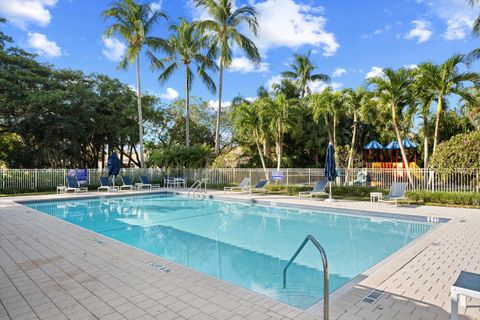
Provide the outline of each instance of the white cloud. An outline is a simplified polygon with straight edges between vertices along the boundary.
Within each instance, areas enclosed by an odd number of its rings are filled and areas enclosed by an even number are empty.
[[[244,57],[238,57],[232,59],[232,62],[229,68],[229,71],[234,72],[246,73],[250,73],[255,72],[264,73],[269,71],[269,64],[265,62],[261,62],[257,65],[251,62],[248,58]]]
[[[163,0],[159,0],[161,1],[154,2],[150,4],[150,8],[154,11],[158,11],[161,10],[163,2]]]
[[[214,109],[212,110],[217,110],[218,108],[218,104],[219,100],[209,100],[208,104],[209,108]],[[229,101],[222,101],[222,109],[229,108],[231,106],[231,102]]]
[[[446,25],[446,29],[443,34],[443,38],[446,40],[457,40],[464,39],[470,32],[475,19],[478,12],[469,6],[468,1],[462,0],[417,0],[418,3],[422,3],[428,6],[431,12],[439,18],[444,21]]]
[[[255,40],[258,47],[265,52],[270,48],[281,47],[297,48],[306,45],[322,47],[324,56],[330,56],[334,55],[340,46],[337,41],[334,34],[325,30],[326,18],[318,14],[323,12],[323,8],[304,4],[299,4],[292,0],[267,0],[255,4],[258,14],[258,18],[260,26],[259,38]]]
[[[407,65],[404,65],[404,67],[411,70],[419,68],[418,67],[418,65],[416,64],[411,64]]]
[[[338,67],[333,71],[332,76],[335,77],[340,77],[346,74],[347,74],[347,70],[346,70],[343,68]]]
[[[340,89],[343,85],[343,83],[335,82],[333,82],[328,84],[324,82],[320,81],[310,81],[308,85],[312,93],[316,93],[321,92],[327,88],[330,87],[334,90],[336,90]]]
[[[447,20],[447,28],[443,35],[444,39],[449,40],[459,40],[465,38],[466,35],[471,32],[471,29],[474,21],[472,16],[463,14],[464,13],[455,14],[454,18]]]
[[[382,28],[378,29],[373,32],[373,34],[377,35],[382,33],[389,32],[387,31],[391,30],[392,26],[391,24],[388,24],[386,25]]]
[[[267,90],[271,90],[271,87],[275,84],[280,84],[283,78],[280,74],[278,75],[272,76],[271,78],[267,80],[266,84]]]
[[[417,38],[418,39],[418,43],[422,43],[428,41],[432,35],[433,34],[430,21],[421,19],[423,20],[415,20],[411,22],[416,26],[405,35],[405,39],[413,39]]]
[[[373,66],[369,72],[367,72],[365,79],[368,79],[381,76],[384,74],[382,68],[375,66]]]
[[[168,87],[165,93],[160,95],[160,98],[167,100],[174,100],[178,98],[179,96],[179,94],[175,89]]]
[[[33,48],[38,55],[49,57],[58,57],[62,55],[61,48],[53,41],[49,40],[44,34],[32,32],[29,32],[27,36],[28,36],[27,42],[29,47]]]
[[[57,0],[2,0],[0,3],[0,16],[3,16],[21,29],[26,29],[30,23],[32,23],[44,27],[50,23],[51,19],[51,15],[47,7],[51,7],[56,4]]]
[[[103,43],[105,47],[102,51],[102,54],[108,59],[116,62],[120,61],[125,53],[126,49],[126,45],[122,42],[115,38],[103,38]]]

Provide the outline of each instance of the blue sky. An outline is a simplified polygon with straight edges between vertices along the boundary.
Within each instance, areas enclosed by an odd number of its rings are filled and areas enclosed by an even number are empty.
[[[249,3],[258,9],[261,30],[259,38],[255,40],[263,57],[261,65],[253,66],[236,50],[232,69],[224,75],[224,101],[228,101],[239,94],[245,97],[253,97],[259,86],[273,83],[286,68],[294,52],[304,53],[312,49],[312,57],[320,72],[330,74],[333,88],[358,87],[370,75],[378,73],[384,67],[411,66],[427,60],[441,62],[455,53],[465,53],[479,46],[480,41],[470,34],[471,25],[478,11],[469,7],[466,0],[254,0],[246,1],[236,0],[236,6]],[[16,45],[39,54],[41,60],[63,68],[80,69],[87,73],[93,72],[106,73],[136,87],[134,70],[122,71],[115,69],[125,48],[120,39],[102,40],[102,32],[108,24],[101,17],[101,13],[109,4],[109,0],[1,0],[0,5],[0,15],[5,17],[11,22],[3,28],[6,33],[14,37]],[[157,80],[158,72],[152,72],[145,57],[142,62],[142,89],[155,93],[165,100],[184,96],[184,73],[180,71],[162,87]],[[171,23],[183,16],[190,20],[204,17],[205,13],[194,8],[189,0],[152,0],[153,6],[160,8],[168,14]],[[218,99],[209,93],[200,82],[194,82],[193,94],[213,102]],[[161,22],[155,31],[158,36],[167,36],[167,22]],[[312,83],[311,88],[315,91],[326,87],[321,83]]]

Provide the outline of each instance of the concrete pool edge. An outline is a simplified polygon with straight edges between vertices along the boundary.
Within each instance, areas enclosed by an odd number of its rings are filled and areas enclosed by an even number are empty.
[[[458,222],[462,216],[466,215],[470,215],[472,213],[477,213],[480,211],[473,209],[454,209],[450,208],[434,207],[430,207],[420,213],[414,211],[417,209],[411,208],[400,208],[414,215],[421,215],[440,216],[447,217],[452,219],[450,223],[444,224],[445,228],[442,228],[442,235],[447,231],[443,229],[451,229],[455,226],[452,226],[452,222]],[[374,287],[374,283],[382,283],[382,278],[384,282],[389,277],[381,274],[386,270],[373,270],[371,274],[360,282],[366,286],[370,286]],[[141,193],[137,192],[117,194],[108,195],[104,194],[74,195],[69,195],[71,199],[77,199],[96,198],[101,195],[102,196],[117,196],[136,195],[140,195],[150,193],[157,193],[160,191],[156,190],[157,191],[145,192]],[[333,301],[332,304],[332,309],[335,309],[335,305],[339,302],[344,305],[346,300],[351,301],[346,304],[350,304],[353,302],[352,297],[356,301],[363,296],[354,292],[355,288],[352,289],[349,289],[349,291],[346,295],[348,299],[341,297],[340,301]],[[49,197],[49,199],[45,199],[45,196],[32,196],[28,198],[33,201],[43,199],[47,201],[61,200],[65,200],[68,198],[63,195],[53,195],[53,197]],[[434,243],[435,238],[440,237],[439,229],[436,229],[426,233],[424,236],[428,236],[432,238],[428,243],[424,243],[423,247],[427,248],[430,244]],[[9,200],[13,202],[17,202],[16,199],[19,202],[30,201],[22,196],[22,199],[16,198],[15,200],[9,199],[5,199],[2,201]],[[309,205],[313,205],[317,206],[317,210],[319,209],[321,210],[324,205],[319,203],[313,203],[307,201]],[[415,243],[411,242],[411,245],[426,241],[423,236],[415,240]],[[399,270],[387,265],[385,268],[390,269],[390,273],[394,273]],[[431,214],[424,211],[432,211],[434,210],[441,210],[440,214]],[[251,198],[262,199],[269,198],[271,197],[260,197],[255,195],[252,197],[246,197]],[[413,249],[408,245],[400,250],[406,251],[410,251],[408,250]],[[361,205],[361,203],[357,202],[353,202],[349,205]],[[412,255],[414,260],[421,250]],[[218,198],[221,199],[221,194],[217,194]],[[362,208],[355,208],[355,210],[362,210]],[[277,199],[274,199],[275,202],[281,202]],[[342,310],[346,309],[346,307],[341,307]],[[336,315],[341,314],[341,312],[339,313],[335,312]],[[391,210],[393,208],[389,207],[387,209]],[[229,284],[229,285],[237,287],[237,286]],[[252,199],[245,199],[248,201]],[[120,243],[124,246],[126,244]],[[198,273],[197,270],[193,272]],[[170,189],[165,191],[171,191]],[[383,213],[386,210],[382,210]],[[399,254],[399,251],[395,252]],[[332,318],[336,318],[333,315]],[[288,199],[291,200],[296,200],[294,199]],[[215,278],[213,279],[220,280]],[[110,240],[110,238],[106,238]],[[401,265],[397,266],[400,267]],[[263,295],[260,296],[264,297]]]

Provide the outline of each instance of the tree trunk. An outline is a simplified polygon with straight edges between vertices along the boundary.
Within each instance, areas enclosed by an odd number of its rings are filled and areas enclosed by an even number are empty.
[[[325,125],[329,139],[329,142],[333,143],[333,139],[331,131],[329,127],[329,123],[327,114],[324,114],[324,117]]]
[[[276,144],[277,162],[277,171],[279,171],[281,167],[282,146],[282,141],[281,128],[279,123],[277,126],[277,140]]]
[[[136,64],[137,86],[137,96],[138,114],[139,136],[140,167],[143,168],[144,166],[144,152],[143,131],[143,118],[142,113],[141,92],[140,70],[140,63],[138,54],[137,53],[136,60]]]
[[[429,143],[428,145],[429,140],[428,129],[429,131],[428,120],[428,115],[426,114],[423,115],[424,129],[424,168],[427,168],[428,166],[429,154]]]
[[[259,140],[259,136],[256,128],[255,127],[253,133],[255,140],[259,155],[265,175],[265,178],[268,179],[268,173],[266,167],[264,156],[263,157],[262,151]]]
[[[353,156],[355,143],[356,138],[357,124],[357,114],[358,113],[354,112],[353,132],[352,137],[348,160],[346,173],[345,178],[345,185],[347,185],[349,177],[349,172],[351,168],[353,160]]]
[[[443,99],[442,95],[439,95],[437,105],[436,119],[434,137],[433,148],[432,152],[432,156],[435,154],[436,148],[438,141],[438,137],[440,120],[443,106],[442,98]]]
[[[335,158],[336,164],[338,167],[339,161],[337,150],[337,143],[336,130],[336,126],[337,120],[336,113],[334,113],[333,118],[333,144],[335,152],[334,156]]]
[[[220,123],[221,111],[222,97],[223,75],[223,57],[220,58],[219,73],[219,84],[218,88],[219,92],[218,98],[219,96],[217,115],[216,123],[215,140],[215,154],[219,156],[220,150]]]
[[[185,85],[186,93],[186,97],[185,101],[186,109],[186,147],[189,148],[190,146],[190,125],[189,120],[190,116],[189,97],[189,76],[188,78],[189,73],[189,69],[188,64],[185,65],[186,79],[186,87]]]
[[[396,113],[396,106],[392,105],[392,111],[391,109],[392,115],[392,120],[396,135],[399,145],[402,157],[402,159],[405,164],[408,179],[409,183],[413,186],[413,181],[410,170],[408,159],[406,155],[405,149],[403,145],[403,141],[398,127]]]

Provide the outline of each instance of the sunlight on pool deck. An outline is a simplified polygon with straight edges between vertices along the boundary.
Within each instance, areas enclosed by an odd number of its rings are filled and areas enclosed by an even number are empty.
[[[3,198],[0,203],[0,319],[240,319],[322,319],[322,304],[318,303],[305,312],[251,291],[233,285],[79,227],[37,212],[14,202],[29,200],[79,198],[100,194],[92,192],[85,195],[56,195]],[[414,241],[387,259],[358,277],[356,282],[348,284],[331,295],[330,319],[450,319],[450,287],[462,269],[480,273],[480,210],[473,209],[415,206],[397,206],[367,202],[341,201],[334,203],[274,195],[254,195],[208,191],[211,196],[262,200],[301,205],[311,205],[404,214],[452,218],[448,223],[443,224]],[[467,299],[468,308],[460,308],[461,319],[480,319],[480,301]],[[360,300],[374,289],[386,292],[376,303],[370,305]],[[170,269],[168,274],[147,266],[152,262]],[[122,195],[135,194],[139,192],[122,192]]]

